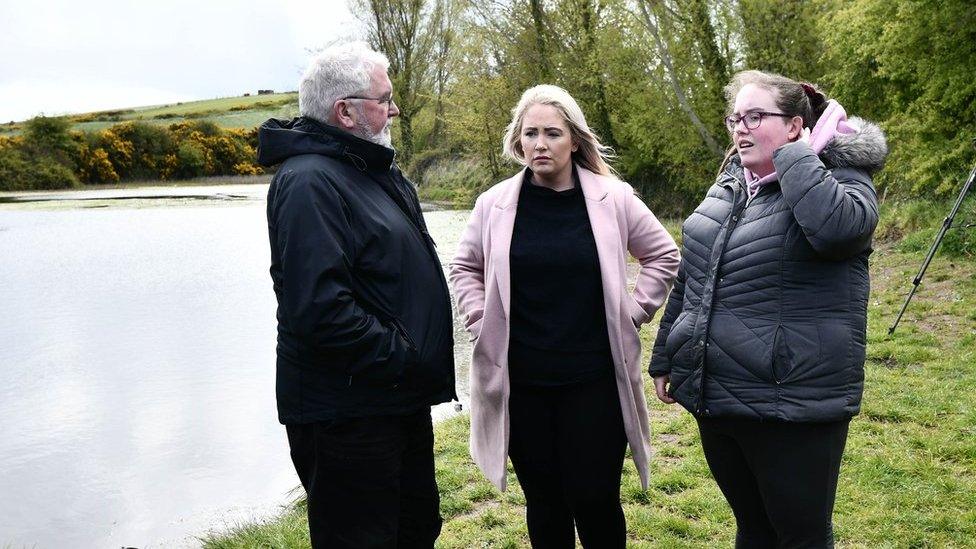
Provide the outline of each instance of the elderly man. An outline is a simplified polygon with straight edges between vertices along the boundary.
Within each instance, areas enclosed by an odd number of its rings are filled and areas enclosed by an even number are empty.
[[[385,56],[357,43],[327,49],[312,61],[301,80],[299,91],[300,116],[292,121],[268,120],[259,130],[259,162],[266,166],[280,164],[269,188],[267,211],[272,262],[270,271],[278,303],[277,400],[279,419],[286,427],[292,459],[308,497],[309,528],[313,547],[432,547],[440,530],[439,499],[434,474],[431,405],[456,399],[454,375],[452,309],[443,272],[413,187],[396,166],[390,136],[391,121],[398,113]]]

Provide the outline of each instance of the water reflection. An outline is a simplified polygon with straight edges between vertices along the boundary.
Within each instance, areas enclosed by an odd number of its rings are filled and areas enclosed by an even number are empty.
[[[289,459],[284,430],[277,422],[274,401],[274,298],[268,273],[269,259],[263,198],[267,186],[219,191],[247,198],[199,200],[191,206],[180,202],[201,189],[171,189],[162,201],[138,192],[139,209],[132,208],[133,199],[96,195],[85,200],[112,202],[108,208],[80,209],[55,201],[0,208],[0,287],[5,314],[0,329],[0,415],[5,421],[0,443],[0,545],[49,547],[164,546],[196,545],[193,535],[276,512],[297,482]],[[455,249],[467,212],[425,213],[445,265]],[[456,322],[459,392],[464,400],[469,349],[466,336]],[[452,405],[437,409],[438,418],[451,413]]]

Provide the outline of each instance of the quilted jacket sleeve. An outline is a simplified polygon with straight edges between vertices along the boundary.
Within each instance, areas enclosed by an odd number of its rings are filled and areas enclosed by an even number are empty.
[[[657,335],[654,343],[649,371],[652,378],[671,373],[671,367],[665,351],[665,343],[675,320],[680,313],[683,306],[686,276],[684,262],[683,260],[679,267],[674,286],[668,298],[664,313],[661,319]]]
[[[804,142],[794,142],[780,147],[774,154],[773,160],[776,171],[779,175],[782,192],[806,238],[817,253],[827,259],[838,260],[849,258],[862,252],[870,246],[871,237],[878,222],[877,196],[869,175],[858,168],[846,168],[828,169],[814,152]]]

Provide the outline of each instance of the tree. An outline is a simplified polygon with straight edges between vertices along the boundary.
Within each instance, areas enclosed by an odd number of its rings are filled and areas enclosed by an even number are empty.
[[[607,91],[607,80],[610,67],[606,63],[608,49],[601,39],[604,32],[603,20],[609,8],[608,3],[601,0],[562,0],[559,11],[562,20],[561,33],[565,58],[561,64],[563,73],[560,78],[566,88],[573,91],[577,101],[588,115],[589,125],[593,127],[604,143],[612,147],[617,147],[611,116],[611,109]]]
[[[444,119],[445,115],[444,99],[457,62],[458,57],[455,51],[457,44],[456,21],[462,9],[461,0],[436,0],[434,20],[436,24],[434,31],[434,71],[433,78],[435,106],[433,127],[428,135],[427,143],[428,147],[437,148],[445,141]]]
[[[821,29],[826,47],[825,65],[832,68],[824,75],[834,94],[850,113],[875,118],[888,132],[888,140],[892,153],[878,181],[880,187],[904,196],[914,196],[925,193],[951,195],[957,192],[975,157],[970,141],[976,133],[976,79],[972,76],[976,62],[976,12],[968,0],[918,0],[910,2],[888,2],[881,0],[856,0],[852,2],[835,2],[822,22]]]
[[[70,123],[65,117],[52,117],[38,116],[27,122],[24,133],[23,147],[28,156],[38,161],[48,162],[53,161],[73,169],[73,159],[77,153],[78,145],[69,133]]]
[[[638,0],[639,15],[640,19],[653,39],[657,55],[665,69],[667,79],[680,107],[697,131],[708,150],[714,157],[721,157],[724,152],[711,131],[702,120],[698,113],[693,107],[688,94],[684,88],[674,61],[670,46],[662,36],[661,25],[662,19],[666,21],[670,11],[662,3],[651,0]]]
[[[818,3],[811,0],[739,0],[739,8],[743,23],[742,28],[746,51],[747,68],[777,73],[790,78],[815,82],[823,76],[823,68],[820,61],[824,46],[817,31],[817,22],[822,13]]]
[[[400,158],[405,165],[409,165],[415,151],[414,132],[414,120],[430,99],[433,86],[433,66],[430,61],[435,49],[437,31],[440,25],[438,19],[444,15],[443,10],[431,9],[424,0],[356,0],[353,7],[367,27],[367,40],[373,48],[387,55],[390,61],[390,75],[394,88],[396,103],[400,110],[399,124],[400,134]]]

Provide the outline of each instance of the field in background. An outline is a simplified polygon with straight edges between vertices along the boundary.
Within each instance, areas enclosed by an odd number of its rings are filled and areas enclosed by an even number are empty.
[[[142,121],[165,126],[179,121],[204,119],[214,123],[223,128],[241,128],[250,129],[258,126],[269,118],[291,118],[298,114],[298,92],[288,92],[271,94],[221,98],[164,105],[140,107],[73,115],[67,117],[73,130],[86,131],[97,131],[123,121]],[[22,123],[0,124],[0,135],[16,135],[24,128]]]

